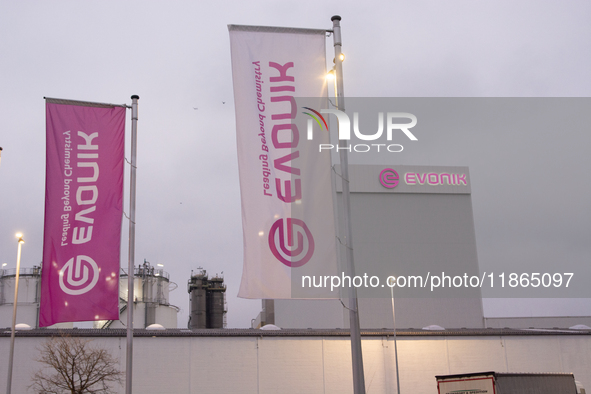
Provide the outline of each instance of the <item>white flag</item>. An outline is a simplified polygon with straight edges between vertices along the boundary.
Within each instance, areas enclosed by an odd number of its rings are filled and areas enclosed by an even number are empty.
[[[298,290],[299,298],[316,298],[324,289],[310,289],[315,295],[302,297],[301,289],[293,289],[292,284],[302,287],[292,278],[301,277],[302,273],[337,274],[337,266],[330,155],[329,151],[319,152],[319,143],[329,143],[328,130],[316,131],[312,140],[308,139],[307,131],[308,119],[321,108],[327,108],[327,97],[325,47],[325,30],[279,28],[229,25],[230,32],[237,131],[238,159],[241,189],[244,251],[243,276],[238,296],[246,298],[295,298],[292,290]],[[312,98],[306,109],[297,107],[296,98]]]

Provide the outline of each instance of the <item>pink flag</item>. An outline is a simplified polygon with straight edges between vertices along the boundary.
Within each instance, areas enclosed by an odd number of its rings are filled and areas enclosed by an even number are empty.
[[[119,106],[64,100],[46,99],[46,125],[47,131],[45,218],[39,327],[43,327],[62,322],[101,320],[119,319],[119,295],[120,241],[123,193],[123,169],[125,116],[126,108]]]

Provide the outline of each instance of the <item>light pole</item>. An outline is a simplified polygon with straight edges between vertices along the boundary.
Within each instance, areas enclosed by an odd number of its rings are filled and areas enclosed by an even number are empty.
[[[15,291],[13,309],[13,313],[11,333],[11,340],[9,356],[8,374],[7,383],[7,388],[6,393],[9,394],[11,393],[11,384],[13,363],[14,353],[15,331],[16,320],[17,306],[18,293],[19,279],[20,268],[21,252],[22,245],[24,242],[22,233],[17,233],[15,237],[18,237],[18,244],[17,259],[16,268],[15,287]]]
[[[393,332],[394,344],[395,360],[396,376],[397,390],[397,394],[400,394],[399,373],[398,363],[397,346],[396,330],[395,315],[395,306],[393,290],[395,278],[391,276],[388,279],[391,292],[392,311],[393,317]]]

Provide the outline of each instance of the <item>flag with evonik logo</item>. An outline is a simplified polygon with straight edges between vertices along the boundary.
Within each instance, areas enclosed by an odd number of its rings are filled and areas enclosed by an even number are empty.
[[[123,163],[124,153],[125,107],[66,100],[46,99],[46,133],[47,137],[45,214],[41,293],[39,323],[41,327],[63,322],[102,320],[119,319],[119,271],[120,241],[123,197]]]
[[[229,25],[231,48],[236,117],[238,159],[242,207],[244,255],[242,280],[238,296],[246,298],[292,299],[292,276],[307,273],[337,275],[336,244],[330,157],[330,152],[319,152],[318,143],[329,142],[328,130],[316,134],[313,141],[308,139],[306,133],[308,116],[303,114],[312,110],[297,107],[295,97],[317,97],[317,103],[310,103],[310,108],[327,108],[327,97],[325,47],[325,30],[300,29]],[[318,292],[327,294],[331,289],[314,289],[316,298]]]

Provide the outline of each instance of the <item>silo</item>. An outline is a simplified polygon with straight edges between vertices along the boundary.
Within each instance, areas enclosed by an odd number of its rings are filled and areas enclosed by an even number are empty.
[[[226,288],[223,282],[223,278],[217,277],[217,276],[209,280],[209,286],[207,292],[207,328],[224,328],[224,300]]]
[[[19,275],[18,306],[17,323],[25,323],[32,327],[38,327],[38,315],[40,288],[41,269],[38,265],[31,268],[20,268]],[[14,291],[16,283],[16,269],[13,268],[9,269],[0,269],[0,327],[9,327],[12,323],[12,318],[14,298]]]
[[[205,270],[201,270],[198,274],[194,275],[192,274],[188,284],[188,291],[190,294],[190,318],[188,328],[191,329],[202,329],[207,328],[207,294],[208,280]]]
[[[155,268],[145,259],[143,264],[135,267],[133,271],[134,297],[133,303],[134,323],[135,328],[145,328],[152,324],[159,324],[167,328],[177,328],[177,315],[179,308],[169,303],[169,292],[177,288],[177,284],[170,281],[169,273],[162,268]],[[94,328],[98,329],[117,328],[125,328],[123,321],[127,320],[128,306],[128,271],[121,268],[119,279],[119,302],[120,320],[103,320],[94,322]],[[158,267],[164,266],[158,263]]]

